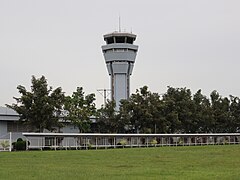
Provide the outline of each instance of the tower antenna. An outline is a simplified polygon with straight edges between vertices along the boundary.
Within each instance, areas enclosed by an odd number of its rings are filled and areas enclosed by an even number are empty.
[[[119,13],[119,32],[121,32],[121,17]]]

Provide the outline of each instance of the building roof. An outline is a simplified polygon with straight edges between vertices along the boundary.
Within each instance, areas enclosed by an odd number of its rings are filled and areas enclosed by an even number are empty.
[[[0,107],[0,116],[4,115],[13,116],[18,116],[18,113],[12,109],[7,107]]]
[[[19,114],[17,112],[10,108],[6,107],[0,107],[0,121],[18,121],[19,119]]]
[[[24,131],[23,136],[30,137],[211,137],[231,136],[240,136],[240,133],[205,133],[197,134],[199,133],[185,134],[117,134],[99,133],[31,133],[33,132],[25,133]]]

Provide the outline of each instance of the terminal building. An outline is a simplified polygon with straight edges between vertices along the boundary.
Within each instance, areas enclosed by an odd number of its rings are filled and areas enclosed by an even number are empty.
[[[7,107],[0,107],[0,140],[7,139],[9,139],[10,133],[9,135],[10,131],[12,136],[12,141],[16,141],[18,138],[22,138],[25,139],[25,137],[21,134],[24,132],[35,132],[34,129],[19,121],[19,114],[12,109]],[[79,132],[78,128],[66,121],[64,121],[64,127],[61,127],[63,128],[57,130],[57,132],[66,133],[77,133]],[[45,133],[49,132],[50,131],[44,130]]]

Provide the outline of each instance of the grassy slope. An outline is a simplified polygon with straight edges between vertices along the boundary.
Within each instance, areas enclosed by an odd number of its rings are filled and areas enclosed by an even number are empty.
[[[0,179],[87,179],[172,179],[239,179],[240,175],[240,145],[232,145],[230,146],[213,146],[191,147],[170,147],[148,148],[118,149],[99,150],[79,151],[49,151],[11,152],[0,152]]]

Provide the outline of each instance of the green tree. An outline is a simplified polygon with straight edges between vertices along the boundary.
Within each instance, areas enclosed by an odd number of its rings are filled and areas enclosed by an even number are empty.
[[[202,94],[201,90],[199,90],[193,95],[194,109],[193,113],[194,115],[194,128],[196,133],[209,133],[211,132],[212,122],[212,115],[211,106],[210,102],[208,98]]]
[[[228,122],[228,132],[239,132],[240,128],[240,101],[239,97],[231,96],[230,97],[230,115],[231,113],[230,118],[230,122]]]
[[[168,130],[169,125],[169,121],[167,119],[164,115],[164,105],[165,105],[161,99],[160,100],[160,95],[157,93],[151,93],[149,97],[150,107],[149,105],[150,111],[150,112],[152,116],[151,122],[149,122],[149,124],[152,130],[152,133],[166,133]]]
[[[120,107],[120,111],[121,119],[128,119],[125,121],[129,123],[127,125],[129,130],[129,131],[133,133],[152,133],[156,132],[156,125],[159,124],[160,116],[160,110],[159,112],[160,102],[159,95],[156,93],[152,93],[149,91],[147,86],[145,86],[139,89],[140,90],[137,89],[135,94],[132,94],[128,100],[121,101]]]
[[[147,125],[146,127],[147,122],[151,121],[151,119],[152,115],[150,114],[148,104],[149,106],[148,99],[150,93],[147,86],[145,86],[139,89],[140,90],[137,89],[135,94],[132,94],[128,101],[128,104],[125,104],[125,105],[127,109],[125,110],[129,113],[130,117],[129,125],[131,132],[136,133],[144,133],[149,130],[147,130]]]
[[[193,108],[193,104],[191,92],[189,89],[183,88],[178,88],[168,87],[167,91],[163,96],[162,100],[164,104],[163,107],[163,112],[169,124],[168,131],[170,133],[174,133],[193,132],[194,130],[194,123]]]
[[[217,91],[213,91],[210,95],[211,101],[212,120],[212,132],[228,132],[228,131],[229,122],[231,121],[230,114],[230,101],[229,99],[225,97],[226,98],[221,97]]]
[[[142,99],[145,99],[143,103],[145,107],[147,110],[145,114],[146,116],[146,120],[143,119],[143,128],[142,132],[149,133],[165,133],[167,130],[168,124],[169,124],[165,117],[163,115],[163,107],[164,105],[162,100],[161,102],[160,95],[157,93],[153,93],[150,91],[147,92],[142,94],[147,94],[147,97]],[[145,90],[147,90],[146,88]]]
[[[166,93],[160,98],[159,94],[150,92],[147,86],[141,88],[136,90],[136,93],[132,94],[128,100],[121,100],[119,112],[115,111],[114,103],[110,102],[100,111],[101,115],[99,119],[99,125],[102,132],[123,132],[125,131],[133,133],[199,133],[234,132],[238,132],[240,128],[240,101],[238,97],[230,96],[230,99],[220,96],[218,92],[214,91],[210,94],[210,98],[208,98],[199,90],[194,94],[191,93],[190,89],[184,88],[177,88],[169,87]]]
[[[31,91],[27,91],[25,87],[20,84],[17,88],[21,96],[20,98],[13,97],[18,102],[11,105],[6,105],[16,111],[20,116],[20,121],[26,124],[35,129],[39,132],[43,132],[44,128],[50,131],[56,130],[56,127],[60,127],[63,125],[59,122],[59,118],[61,114],[62,108],[64,101],[64,94],[59,86],[56,90],[52,90],[52,87],[48,88],[47,79],[43,76],[38,79],[32,76],[32,81]]]
[[[121,119],[119,112],[116,111],[116,105],[115,101],[107,101],[106,105],[98,110],[98,115],[97,122],[99,131],[105,133],[122,133],[124,132],[125,120],[127,119]]]
[[[91,119],[90,121],[91,116],[95,115],[96,111],[95,102],[94,104],[95,98],[95,94],[92,94],[94,93],[85,96],[82,87],[77,87],[77,88],[76,92],[73,92],[72,96],[67,96],[65,100],[65,108],[64,108],[68,113],[67,117],[66,118],[72,122],[72,124],[78,127],[80,133],[84,132],[88,132],[90,129],[91,123]]]

